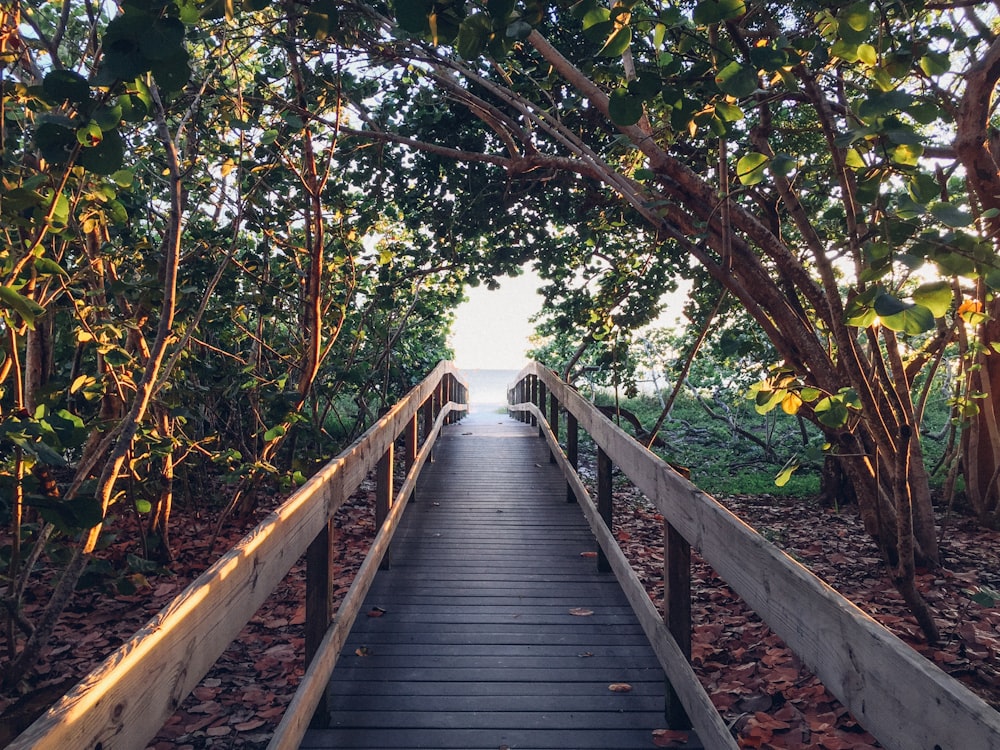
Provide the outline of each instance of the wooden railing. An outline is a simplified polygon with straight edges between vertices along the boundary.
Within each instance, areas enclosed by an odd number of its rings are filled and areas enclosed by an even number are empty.
[[[429,458],[441,426],[467,409],[468,389],[451,363],[443,363],[353,444],[324,467],[113,654],[8,746],[13,750],[103,750],[143,748],[197,684],[300,557],[307,555],[306,630],[307,672],[270,746],[297,747],[316,709],[322,710],[322,699],[341,644],[348,633],[420,471]],[[332,516],[373,469],[377,471],[376,518],[380,527],[368,556],[334,618],[330,606]],[[394,492],[392,467],[395,442],[404,437],[406,480]],[[419,419],[423,421],[423,441],[419,442]]]
[[[941,671],[691,483],[596,410],[552,372],[533,362],[521,372],[509,393],[510,411],[537,426],[566,475],[569,494],[580,502],[603,552],[598,564],[615,572],[664,668],[678,700],[667,709],[673,721],[683,721],[685,710],[706,748],[738,747],[690,667],[690,550],[693,546],[726,582],[785,642],[883,746],[899,750],[1000,749],[1000,714],[956,680]],[[658,613],[611,533],[611,473],[616,465],[664,516],[664,615]],[[583,427],[597,446],[597,500],[593,500],[576,473],[579,429]],[[565,453],[559,442],[560,411],[566,412]]]

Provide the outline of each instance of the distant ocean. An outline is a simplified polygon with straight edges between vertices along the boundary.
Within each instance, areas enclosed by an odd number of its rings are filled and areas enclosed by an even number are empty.
[[[519,370],[466,369],[462,369],[461,373],[468,383],[470,390],[471,412],[494,412],[506,403],[506,390],[511,385]]]

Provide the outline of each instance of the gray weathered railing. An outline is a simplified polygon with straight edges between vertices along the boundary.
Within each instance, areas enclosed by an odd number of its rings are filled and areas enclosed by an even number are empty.
[[[306,632],[307,672],[271,746],[296,748],[321,700],[339,648],[325,648],[345,639],[389,542],[395,524],[416,483],[417,475],[428,459],[441,426],[467,409],[468,389],[451,363],[442,363],[351,446],[327,464],[130,639],[8,746],[11,750],[91,750],[132,750],[145,747],[303,554],[307,555]],[[369,554],[335,617],[330,606],[332,516],[374,468],[377,472],[376,517],[380,527]],[[395,493],[392,470],[394,443],[404,438],[407,477]],[[423,441],[418,446],[419,422],[423,419]]]
[[[579,500],[602,549],[599,564],[615,572],[654,648],[681,705],[667,708],[677,721],[680,707],[685,710],[706,748],[736,748],[736,744],[690,667],[690,547],[694,547],[725,581],[770,626],[883,746],[900,750],[1000,749],[1000,714],[956,680],[937,668],[802,566],[783,553],[605,417],[552,372],[533,362],[521,372],[509,395],[510,411],[537,426],[566,474],[570,498]],[[658,614],[611,532],[611,473],[615,465],[647,496],[664,518],[664,615]],[[598,447],[596,503],[576,474],[578,429],[582,427]],[[560,408],[566,415],[565,454],[558,438]]]

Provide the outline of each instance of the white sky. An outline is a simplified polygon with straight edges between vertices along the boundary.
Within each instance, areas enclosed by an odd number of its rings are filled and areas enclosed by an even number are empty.
[[[490,291],[484,285],[466,290],[469,301],[458,306],[450,340],[455,353],[455,363],[461,369],[488,369],[519,370],[527,361],[525,353],[530,346],[528,339],[534,328],[529,319],[541,309],[542,298],[537,291],[542,282],[531,269],[526,269],[524,274],[514,278],[502,278],[499,290]]]

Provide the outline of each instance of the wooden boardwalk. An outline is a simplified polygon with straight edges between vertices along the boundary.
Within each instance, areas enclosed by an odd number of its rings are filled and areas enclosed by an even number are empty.
[[[427,467],[415,499],[407,509],[391,549],[392,569],[380,571],[341,657],[330,686],[331,728],[309,731],[302,748],[368,748],[382,750],[409,748],[512,748],[653,748],[653,730],[664,727],[664,675],[612,574],[596,572],[595,542],[577,505],[566,502],[566,485],[534,428],[498,414],[474,414],[443,432],[434,464]],[[616,683],[632,686],[628,693],[609,690]],[[365,616],[373,610],[385,612],[379,617]]]

